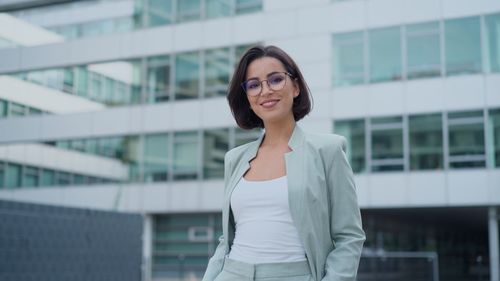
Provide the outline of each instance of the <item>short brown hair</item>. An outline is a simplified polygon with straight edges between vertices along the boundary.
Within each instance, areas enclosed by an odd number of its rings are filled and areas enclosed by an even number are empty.
[[[295,121],[300,120],[311,111],[312,105],[310,95],[310,91],[297,65],[289,55],[281,49],[275,46],[262,46],[258,45],[251,48],[246,51],[241,58],[236,68],[230,83],[227,99],[233,115],[239,127],[243,129],[264,128],[263,122],[251,109],[245,92],[242,85],[246,78],[247,69],[251,62],[262,57],[271,57],[280,61],[292,78],[297,81],[299,88],[299,94],[294,100],[292,109]]]

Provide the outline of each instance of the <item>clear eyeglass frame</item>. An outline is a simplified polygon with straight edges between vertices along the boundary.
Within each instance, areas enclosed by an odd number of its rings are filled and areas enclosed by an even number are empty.
[[[257,78],[250,79],[243,82],[241,85],[246,94],[250,96],[257,96],[261,94],[263,88],[262,83],[265,81],[267,84],[268,88],[274,91],[278,91],[284,88],[286,84],[286,76],[293,78],[291,74],[287,72],[274,72],[269,75],[267,79],[259,81]],[[249,88],[249,83],[256,82],[256,84],[254,84],[255,88]]]

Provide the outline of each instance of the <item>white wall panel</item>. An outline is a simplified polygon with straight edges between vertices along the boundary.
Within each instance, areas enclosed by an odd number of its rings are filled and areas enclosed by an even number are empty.
[[[370,207],[379,207],[383,206],[387,207],[406,206],[409,202],[409,197],[408,190],[406,187],[406,179],[407,175],[399,173],[382,173],[378,174],[369,176],[368,183],[370,187]]]
[[[444,84],[441,78],[434,78],[430,79],[414,80],[404,83],[405,107],[406,111],[415,113],[430,112],[440,112],[446,108],[446,104],[452,101],[446,100],[447,96],[444,88]]]
[[[231,40],[233,31],[232,25],[228,24],[227,19],[222,18],[220,19],[213,19],[204,21],[204,24],[201,26],[202,30],[202,46],[207,49],[214,48],[231,46],[232,44]]]
[[[500,10],[500,1],[492,0],[476,0],[472,6],[471,1],[467,0],[441,0],[443,8],[443,16],[446,18],[452,18],[461,17],[478,14],[485,13],[490,13],[496,10]]]
[[[469,108],[481,108],[485,106],[485,96],[483,75],[467,75],[469,76],[457,77],[450,77],[443,79],[446,105],[446,110],[461,110]]]
[[[451,171],[448,173],[449,205],[472,205],[489,203],[488,191],[487,170],[465,170],[463,169],[459,171]]]
[[[186,50],[198,50],[202,44],[203,40],[202,31],[202,27],[199,23],[195,22],[192,22],[180,25],[177,25],[174,29],[174,34],[173,38],[174,50],[176,52],[182,52]]]
[[[150,28],[123,34],[123,42],[124,55],[128,58],[139,58],[139,57],[173,53],[174,47],[174,31],[172,26],[162,26],[158,27]]]
[[[368,111],[371,116],[383,116],[388,114],[393,115],[401,115],[404,113],[405,101],[403,91],[403,83],[381,83],[379,84],[375,84],[370,87],[368,93],[365,93],[365,99],[368,99]]]
[[[500,106],[500,74],[495,74],[491,75],[488,75],[484,78],[485,84],[486,105],[490,107],[496,106],[496,107]]]
[[[261,41],[265,38],[269,26],[265,26],[264,23],[265,18],[263,13],[255,13],[253,14],[248,14],[232,18],[231,17],[229,24],[233,25],[232,41],[233,43],[240,42],[245,43],[243,42],[253,43]]]
[[[297,36],[297,31],[300,30],[300,20],[298,20],[297,11],[283,10],[285,11],[275,11],[264,14],[264,33],[265,39],[276,39],[287,38]]]
[[[351,31],[364,30],[367,26],[367,1],[347,1],[335,3],[331,8],[331,15],[328,20],[330,28],[329,29],[331,33],[338,33]]]
[[[332,94],[331,103],[331,116],[335,119],[362,118],[369,116],[368,112],[370,104],[369,105],[369,100],[366,96],[369,91],[369,86],[363,85],[358,86],[342,88],[335,89]]]
[[[408,189],[409,197],[409,205],[416,206],[430,206],[435,205],[439,206],[448,201],[447,198],[448,192],[446,182],[446,176],[443,172],[425,171],[413,172],[408,174],[406,188]]]

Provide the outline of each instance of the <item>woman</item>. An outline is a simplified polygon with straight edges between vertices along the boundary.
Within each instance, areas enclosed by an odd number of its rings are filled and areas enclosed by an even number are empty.
[[[232,281],[255,280],[278,281],[292,280],[340,281],[355,280],[361,251],[365,236],[361,226],[361,220],[352,172],[344,154],[346,142],[344,138],[334,134],[311,134],[305,132],[295,123],[311,111],[311,106],[309,90],[297,65],[284,51],[274,46],[258,46],[250,49],[243,55],[233,76],[227,98],[237,124],[243,129],[264,128],[265,132],[258,140],[235,148],[225,154],[225,190],[223,210],[223,234],[219,239],[220,243],[209,263],[202,281]]]

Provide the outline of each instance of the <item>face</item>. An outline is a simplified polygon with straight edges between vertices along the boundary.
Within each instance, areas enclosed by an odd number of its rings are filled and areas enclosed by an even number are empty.
[[[282,122],[290,119],[294,120],[292,108],[294,98],[298,96],[300,91],[296,80],[288,75],[278,75],[286,72],[285,68],[279,60],[271,57],[262,57],[251,62],[247,68],[246,81],[250,79],[256,79],[261,82],[261,90],[260,94],[253,96],[247,94],[247,98],[251,108],[256,115],[263,120],[264,124],[271,122]],[[274,90],[264,81],[269,79],[269,83],[275,85],[280,85],[281,78],[284,78],[284,87],[278,90]],[[258,87],[258,82],[252,84]]]

